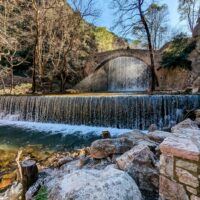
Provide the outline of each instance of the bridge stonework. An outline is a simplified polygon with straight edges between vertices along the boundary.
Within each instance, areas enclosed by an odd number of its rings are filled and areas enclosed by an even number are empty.
[[[85,78],[73,88],[78,89],[85,91],[96,91],[96,85],[98,85],[97,91],[106,91],[106,85],[107,81],[106,77],[107,75],[105,70],[103,69],[106,63],[113,59],[120,57],[132,57],[140,60],[150,67],[151,63],[149,53],[149,51],[144,49],[120,49],[116,50],[99,53],[94,54],[90,59],[86,65],[84,69],[85,69]],[[163,48],[154,53],[155,71],[158,79],[159,85],[159,90],[182,90],[187,87],[191,87],[192,82],[194,74],[199,73],[195,71],[196,67],[196,62],[192,58],[191,60],[193,64],[193,71],[184,70],[180,68],[170,69],[160,68],[161,54],[162,56]],[[190,55],[192,55],[197,51],[195,51]],[[196,55],[192,57],[197,57]]]
[[[94,57],[96,65],[94,68],[96,70],[97,70],[103,66],[104,64],[113,59],[120,57],[133,57],[138,59],[144,62],[145,64],[150,65],[151,63],[150,59],[149,52],[148,50],[138,49],[119,49],[117,50],[110,51],[99,53],[97,53]]]
[[[87,76],[94,72],[100,68],[105,64],[111,60],[120,57],[133,57],[142,61],[149,66],[151,65],[150,57],[149,55],[149,51],[144,49],[117,49],[119,50],[114,50],[105,52],[97,53],[92,56],[88,62],[85,67],[85,75]],[[155,55],[155,61],[156,69],[158,66],[158,62],[157,62],[159,55],[160,52],[156,52]]]

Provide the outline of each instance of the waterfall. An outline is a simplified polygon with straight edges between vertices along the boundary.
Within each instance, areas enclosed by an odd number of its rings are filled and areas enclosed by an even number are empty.
[[[138,59],[131,57],[119,57],[117,58],[109,61],[106,65],[108,69],[108,91],[137,91],[147,91],[149,87],[150,81],[150,71],[148,66],[143,62]]]
[[[0,96],[0,119],[41,122],[60,123],[75,125],[103,126],[106,127],[129,128],[147,129],[152,123],[155,123],[161,127],[167,126],[171,123],[180,121],[184,109],[200,108],[200,96],[196,95],[156,95],[152,96],[144,95],[115,95],[109,96],[106,96]]]

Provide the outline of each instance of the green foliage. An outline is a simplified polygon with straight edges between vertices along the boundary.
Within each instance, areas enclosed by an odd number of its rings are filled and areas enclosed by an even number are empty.
[[[48,193],[47,188],[43,186],[44,187],[41,187],[38,193],[35,197],[34,200],[48,200]]]
[[[95,40],[96,40],[98,46],[98,50],[101,52],[111,50],[113,49],[113,45],[115,36],[111,32],[107,31],[105,27],[99,27],[95,28],[94,32],[95,36]]]
[[[187,69],[191,70],[192,66],[191,65],[192,63],[188,59],[189,54],[196,48],[196,41],[189,41],[189,40],[184,34],[180,34],[175,37],[174,38],[168,48],[165,49],[162,56],[161,65],[164,68],[173,68],[178,67]]]

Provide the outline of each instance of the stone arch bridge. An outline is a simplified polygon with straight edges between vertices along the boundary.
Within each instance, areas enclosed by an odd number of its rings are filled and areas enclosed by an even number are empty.
[[[91,59],[91,62],[89,62],[89,66],[86,66],[86,72],[85,70],[86,77],[79,83],[74,88],[83,91],[118,91],[117,87],[120,87],[119,91],[131,90],[132,89],[140,91],[146,90],[150,86],[148,86],[150,78],[150,72],[148,68],[151,64],[150,58],[148,50],[140,49],[119,49],[117,50],[109,51],[95,54]],[[134,69],[133,66],[128,66],[126,62],[124,65],[125,68],[122,75],[118,78],[117,74],[122,73],[117,69],[122,70],[118,68],[109,72],[107,64],[108,62],[121,57],[126,57],[135,58],[131,61],[135,61],[137,66],[136,69],[137,73],[129,73],[129,70],[133,72]],[[121,64],[116,63],[116,67],[121,67]],[[138,72],[138,68],[142,67]],[[116,89],[112,88],[116,87]],[[145,81],[142,80],[145,79]]]
[[[117,49],[119,50],[115,50],[99,53],[95,54],[94,58],[95,60],[96,65],[94,67],[95,71],[102,67],[103,65],[113,59],[120,57],[133,57],[138,59],[142,61],[149,66],[151,63],[149,55],[149,51],[148,50],[140,49]]]

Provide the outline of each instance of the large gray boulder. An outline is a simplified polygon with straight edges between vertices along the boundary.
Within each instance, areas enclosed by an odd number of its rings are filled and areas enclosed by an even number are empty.
[[[22,196],[23,188],[21,183],[14,182],[12,186],[7,190],[3,193],[0,193],[0,200],[13,200],[22,199]]]
[[[149,132],[147,135],[149,138],[150,139],[156,142],[160,143],[164,141],[164,139],[173,135],[172,133],[163,131],[157,131],[159,130],[153,132]]]
[[[191,120],[192,119],[187,119],[183,121],[172,127],[171,130],[172,133],[181,133],[186,132],[183,130],[188,129],[199,130],[199,128],[196,122]]]
[[[120,137],[125,138],[127,138],[130,142],[131,140],[133,144],[136,145],[140,145],[142,144],[147,146],[152,149],[154,149],[158,146],[158,142],[157,144],[156,142],[149,139],[148,136],[139,130],[136,129],[132,131],[127,133],[122,134]]]
[[[107,157],[114,154],[122,154],[127,151],[131,149],[134,145],[134,143],[128,139],[123,137],[122,138],[108,139],[102,139],[94,141],[91,146],[90,151],[91,157],[98,159],[106,158]]]
[[[138,145],[136,146],[135,146],[129,151],[125,153],[116,160],[118,167],[122,170],[128,172],[131,177],[135,180],[141,190],[152,191],[150,192],[157,191],[158,191],[159,179],[159,168],[157,162],[154,157],[154,155],[150,150],[148,146],[144,145]]]
[[[95,200],[138,200],[142,200],[141,194],[134,180],[126,173],[117,169],[116,170],[113,166],[109,166],[103,170],[93,170],[95,169],[88,170],[84,169],[75,171],[69,174],[65,174],[60,177],[55,177],[52,181],[48,183],[49,200]]]

